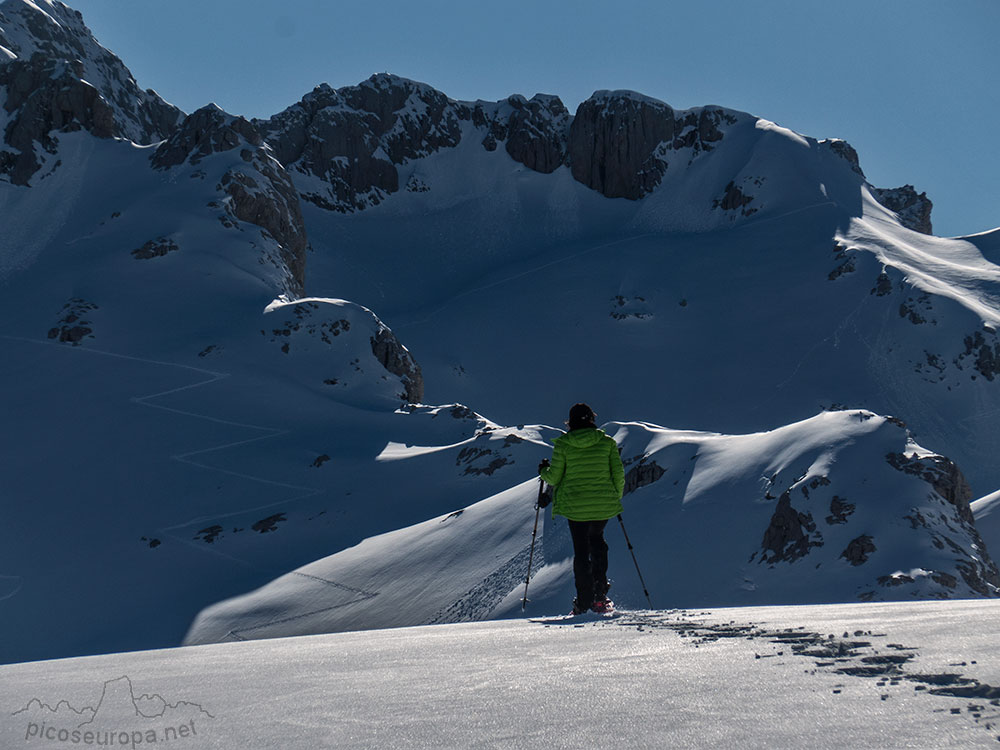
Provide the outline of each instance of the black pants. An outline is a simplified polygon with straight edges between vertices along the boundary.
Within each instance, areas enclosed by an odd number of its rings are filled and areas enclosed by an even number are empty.
[[[578,605],[587,608],[596,600],[605,598],[608,590],[607,572],[608,566],[608,546],[604,539],[603,534],[607,521],[568,521],[574,549],[574,571]]]

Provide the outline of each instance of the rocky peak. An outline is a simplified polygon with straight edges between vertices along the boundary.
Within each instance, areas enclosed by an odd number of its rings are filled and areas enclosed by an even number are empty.
[[[217,188],[225,197],[222,202],[228,215],[237,220],[255,225],[266,231],[277,244],[281,262],[288,271],[289,281],[287,291],[294,295],[301,294],[304,287],[305,253],[308,242],[297,193],[289,175],[264,141],[256,127],[244,118],[230,115],[212,103],[192,113],[169,138],[159,145],[151,157],[152,167],[165,170],[187,165],[198,165],[212,156],[238,150],[239,162],[226,161]]]
[[[243,117],[230,115],[214,104],[209,104],[186,117],[172,135],[158,146],[153,155],[152,162],[155,168],[164,169],[187,162],[195,165],[212,153],[232,150],[244,142],[255,147],[262,147],[263,139],[257,128]]]
[[[0,152],[0,173],[6,173],[15,184],[26,184],[44,161],[44,152],[55,153],[58,141],[52,132],[85,129],[100,137],[120,137],[144,144],[161,140],[172,132],[182,114],[177,108],[166,103],[152,90],[142,91],[120,59],[98,43],[84,23],[81,14],[56,0],[7,0],[0,5],[0,86],[7,91],[3,106],[6,121],[3,148]]]
[[[465,119],[470,116],[475,126],[487,129],[482,144],[488,150],[495,150],[499,141],[505,142],[505,150],[516,161],[537,172],[550,173],[567,162],[567,139],[571,117],[567,109],[557,96],[536,93],[530,100],[520,95],[514,95],[495,103],[479,102],[464,106],[461,115]]]
[[[917,193],[912,185],[907,184],[901,187],[887,189],[871,187],[871,193],[880,204],[897,214],[899,220],[901,224],[915,231],[930,235],[933,234],[931,220],[932,203],[925,192]]]
[[[877,188],[869,183],[861,167],[857,151],[846,141],[839,139],[819,140],[820,147],[828,149],[848,162],[855,173],[865,180],[873,197],[882,205],[895,213],[903,226],[928,235],[932,234],[931,213],[933,204],[925,193],[917,193],[912,184],[896,188]]]
[[[324,83],[297,104],[267,120],[254,120],[280,160],[297,172],[318,176],[330,185],[321,192],[304,192],[304,198],[326,208],[342,211],[351,211],[377,204],[387,195],[399,189],[398,165],[459,143],[462,134],[458,113],[454,102],[428,85],[385,74],[379,74],[356,86],[334,89]]]
[[[865,179],[865,175],[861,167],[858,154],[851,144],[844,140],[840,139],[825,139],[818,142],[819,147],[830,151],[846,161],[854,172]]]
[[[687,149],[688,160],[713,149],[723,139],[726,127],[738,123],[738,113],[717,107],[706,107],[677,112],[664,102],[630,91],[599,91],[580,105],[569,131],[569,162],[575,179],[608,197],[641,198],[656,187],[672,161],[673,153]]]

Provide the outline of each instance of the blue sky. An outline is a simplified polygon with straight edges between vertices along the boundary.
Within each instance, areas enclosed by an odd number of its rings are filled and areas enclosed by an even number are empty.
[[[810,0],[716,0],[712,3],[675,2],[565,2],[509,0],[504,3],[384,0],[377,3],[300,0],[71,0],[100,41],[124,59],[142,87],[151,87],[187,112],[213,101],[234,114],[266,117],[287,107],[321,81],[336,87],[353,84],[384,70],[428,83],[457,99],[499,99],[511,94],[557,93],[571,110],[596,89],[631,88],[680,108],[714,103],[759,115],[812,137],[843,137],[856,147],[869,180],[882,188],[910,183],[933,199],[935,234],[969,234],[1000,226],[1000,151],[995,142],[1000,110],[1000,3],[995,0],[843,0],[833,3]]]

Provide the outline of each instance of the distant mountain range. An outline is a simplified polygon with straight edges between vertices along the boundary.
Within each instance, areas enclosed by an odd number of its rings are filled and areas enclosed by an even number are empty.
[[[5,516],[0,544],[0,661],[13,661],[208,640],[286,622],[314,629],[359,628],[512,615],[532,505],[534,467],[572,402],[590,401],[636,472],[626,503],[662,606],[997,595],[1000,578],[986,548],[1000,540],[975,526],[970,500],[987,513],[999,486],[1000,402],[1000,231],[951,240],[932,236],[930,199],[910,186],[884,190],[868,184],[855,149],[842,140],[817,141],[755,116],[713,105],[683,111],[631,91],[598,91],[571,114],[555,95],[462,103],[418,82],[386,74],[338,90],[323,84],[268,120],[248,120],[210,105],[188,115],[138,85],[122,61],[95,41],[79,13],[57,0],[6,0],[0,4],[0,289],[2,296]],[[571,596],[564,549],[553,526],[541,561],[538,606],[560,611]],[[612,571],[620,604],[643,604],[627,567]],[[347,597],[350,611],[324,610]]]

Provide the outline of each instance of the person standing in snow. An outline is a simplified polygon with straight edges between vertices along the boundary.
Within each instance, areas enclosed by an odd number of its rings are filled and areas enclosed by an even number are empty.
[[[624,469],[615,440],[595,426],[596,415],[586,403],[577,403],[569,410],[568,432],[555,439],[551,463],[544,459],[538,466],[541,479],[555,488],[552,514],[567,518],[574,548],[574,571],[576,591],[572,613],[579,614],[588,610],[605,611],[608,607],[608,547],[603,535],[607,521],[622,512],[621,500],[624,487]],[[547,498],[540,501],[542,508],[550,502]]]

